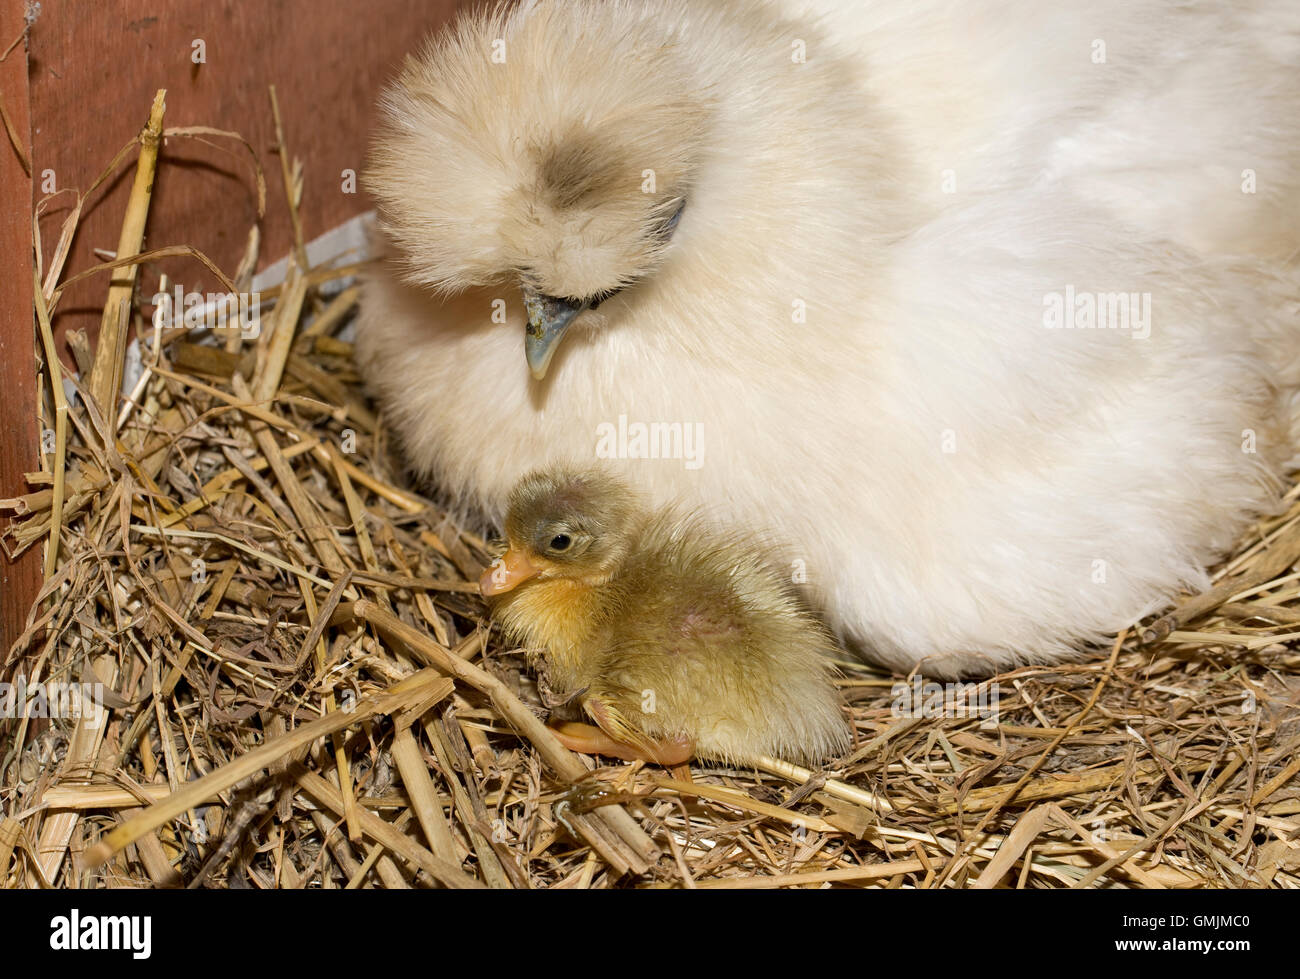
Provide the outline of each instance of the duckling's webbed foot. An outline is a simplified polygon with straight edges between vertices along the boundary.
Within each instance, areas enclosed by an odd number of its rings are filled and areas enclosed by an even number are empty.
[[[576,722],[552,723],[552,730],[560,741],[571,750],[587,754],[600,754],[629,761],[641,760],[667,767],[679,765],[689,760],[694,752],[693,742],[686,736],[655,739],[632,727],[618,710],[599,697],[589,696],[583,702],[584,708],[599,726]]]
[[[641,760],[667,767],[684,763],[692,757],[694,748],[688,739],[645,739],[645,744],[632,744],[615,740],[597,726],[579,722],[562,722],[551,726],[551,730],[565,747],[577,752],[587,754],[597,754],[629,761]]]

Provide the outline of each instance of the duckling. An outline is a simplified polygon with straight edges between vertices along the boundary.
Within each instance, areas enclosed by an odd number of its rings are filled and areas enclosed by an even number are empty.
[[[671,508],[648,510],[621,479],[601,470],[558,468],[526,474],[510,495],[504,527],[509,549],[484,572],[479,585],[508,637],[531,650],[544,650],[548,681],[555,690],[575,696],[595,724],[567,723],[553,728],[560,740],[573,750],[675,766],[694,756],[741,765],[763,754],[812,764],[847,748],[848,730],[831,677],[835,642],[766,559],[758,542],[739,533],[721,533]]]

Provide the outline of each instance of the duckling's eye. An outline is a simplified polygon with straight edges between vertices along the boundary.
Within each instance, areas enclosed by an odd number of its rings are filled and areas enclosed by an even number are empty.
[[[571,543],[571,537],[566,534],[557,534],[550,540],[550,549],[557,551],[562,551],[567,549]]]

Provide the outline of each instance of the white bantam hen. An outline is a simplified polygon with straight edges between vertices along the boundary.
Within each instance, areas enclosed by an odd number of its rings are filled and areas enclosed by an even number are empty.
[[[658,504],[677,500],[717,520],[777,534],[792,572],[849,642],[889,666],[939,676],[983,674],[1017,663],[1062,660],[1207,579],[1205,568],[1276,501],[1296,445],[1300,360],[1297,249],[1300,238],[1300,5],[1291,0],[1234,5],[1200,0],[791,2],[784,7],[738,0],[572,0],[465,15],[412,59],[386,94],[369,176],[390,260],[367,282],[358,334],[359,362],[416,471],[490,518],[499,518],[511,487],[529,469],[605,458]]]

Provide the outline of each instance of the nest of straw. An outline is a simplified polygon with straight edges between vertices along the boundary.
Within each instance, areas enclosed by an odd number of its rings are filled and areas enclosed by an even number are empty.
[[[698,766],[674,773],[638,764],[598,767],[557,744],[520,653],[499,643],[474,585],[488,557],[484,542],[403,481],[338,333],[358,301],[350,267],[308,268],[300,233],[285,283],[261,296],[263,331],[251,344],[226,329],[153,331],[135,296],[159,255],[203,256],[190,245],[140,251],[162,136],[233,137],[210,130],[165,130],[161,92],[141,137],[111,162],[106,178],[135,156],[136,179],[115,262],[106,264],[103,329],[95,351],[77,343],[78,376],[58,363],[49,319],[63,289],[62,268],[87,194],[80,196],[48,264],[35,270],[47,441],[29,494],[6,501],[5,550],[46,549],[46,584],[1,677],[102,683],[105,714],[0,720],[0,882],[17,887],[458,887],[1286,887],[1300,887],[1300,574],[1300,490],[1285,515],[1258,528],[1220,570],[1216,588],[1124,633],[1092,662],[1016,671],[997,678],[996,717],[927,710],[899,716],[897,679],[846,661],[841,684],[857,736],[852,751],[816,773],[769,759],[761,772]],[[138,335],[146,369],[127,396],[118,393],[130,333]],[[280,137],[280,176],[296,230],[302,184]],[[253,233],[248,256],[226,283],[245,291],[257,256]]]

